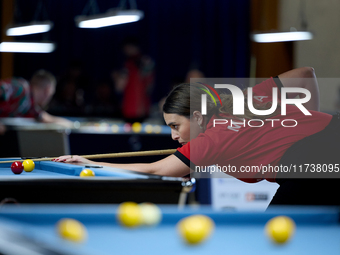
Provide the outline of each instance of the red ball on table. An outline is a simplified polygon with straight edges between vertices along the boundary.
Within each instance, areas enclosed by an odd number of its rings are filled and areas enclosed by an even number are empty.
[[[11,169],[14,174],[20,174],[22,173],[24,168],[21,162],[17,161],[16,161],[12,163],[11,168]]]

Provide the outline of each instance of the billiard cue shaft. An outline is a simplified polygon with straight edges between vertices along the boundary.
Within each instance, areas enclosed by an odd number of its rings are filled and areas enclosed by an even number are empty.
[[[144,156],[148,156],[165,155],[172,154],[176,152],[176,149],[169,149],[165,150],[155,150],[147,151],[131,152],[113,153],[107,154],[103,154],[85,155],[81,157],[83,157],[88,159],[107,158],[112,158],[127,157]]]
[[[82,157],[87,159],[91,159],[112,158],[130,157],[143,156],[148,156],[167,155],[172,154],[176,152],[176,149],[167,149],[165,150],[156,150],[144,151],[132,152],[112,153],[103,154],[83,155],[79,155]],[[31,159],[34,161],[50,161],[58,157],[45,157],[47,158],[43,158]],[[0,163],[12,163],[16,161],[20,161],[21,162],[25,160],[10,160],[8,161],[0,161]]]

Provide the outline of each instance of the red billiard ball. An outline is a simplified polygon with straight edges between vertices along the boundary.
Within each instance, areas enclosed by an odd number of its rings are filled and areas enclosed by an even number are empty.
[[[21,162],[17,161],[16,161],[12,163],[11,168],[12,172],[15,174],[21,174],[23,172],[24,168]]]
[[[123,128],[124,132],[129,133],[127,132],[131,132],[132,128],[132,127],[130,123],[127,123],[123,125]]]

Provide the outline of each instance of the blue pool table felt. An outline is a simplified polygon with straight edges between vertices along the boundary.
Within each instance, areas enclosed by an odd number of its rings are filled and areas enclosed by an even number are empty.
[[[17,206],[7,205],[0,210],[0,227],[4,226],[57,249],[83,255],[90,254],[102,255],[113,254],[237,254],[340,254],[340,237],[339,212],[338,208],[310,207],[306,208],[278,207],[264,213],[254,212],[231,212],[215,211],[209,208],[179,210],[175,207],[167,206],[162,206],[163,218],[161,224],[155,227],[143,227],[135,229],[128,229],[119,225],[116,220],[117,205],[81,205]],[[197,246],[188,245],[179,237],[176,227],[177,221],[191,214],[204,214],[210,216],[214,221],[216,225],[215,231],[207,241]],[[276,245],[269,241],[264,232],[264,227],[267,221],[277,215],[286,215],[292,218],[297,226],[295,234],[291,240],[284,245]],[[73,218],[79,220],[86,226],[88,233],[88,241],[82,244],[77,244],[64,240],[57,235],[55,225],[61,218]]]
[[[117,168],[107,167],[95,168],[97,167],[86,167],[86,165],[78,165],[47,161],[35,161],[35,169],[31,172],[27,172],[23,171],[21,174],[17,175],[12,172],[10,167],[12,163],[4,163],[0,164],[0,178],[6,178],[10,177],[21,178],[78,178],[80,173],[83,169],[90,169],[95,172],[96,177],[112,177],[133,178],[146,179],[147,177],[143,175],[138,174]],[[1,159],[1,161],[8,160],[17,160],[15,159]]]

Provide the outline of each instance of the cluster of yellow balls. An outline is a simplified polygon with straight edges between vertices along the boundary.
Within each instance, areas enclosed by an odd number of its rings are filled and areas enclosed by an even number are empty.
[[[117,219],[122,226],[132,228],[144,225],[149,226],[154,226],[160,223],[162,216],[161,210],[157,205],[150,203],[145,203],[139,204],[132,202],[125,202],[119,205],[117,213]],[[206,240],[213,233],[215,226],[214,221],[209,217],[205,215],[195,214],[182,219],[177,224],[177,229],[180,235],[187,244],[194,245],[199,244]],[[269,220],[265,226],[265,232],[272,241],[277,244],[284,244],[291,238],[295,230],[295,223],[291,218],[284,216],[278,216]],[[80,222],[74,219],[62,219],[57,224],[57,231],[62,238],[75,242],[84,242],[87,238],[87,232],[85,226]]]
[[[135,227],[143,225],[152,226],[157,225],[161,221],[162,217],[161,211],[157,205],[150,203],[145,203],[139,204],[132,202],[125,202],[120,205],[118,209],[117,218],[122,225],[126,227]],[[87,231],[85,227],[82,223],[77,220],[69,218],[65,218],[60,220],[57,224],[57,231],[60,237],[67,240],[75,242],[84,242],[87,238]]]
[[[162,215],[161,211],[157,205],[150,203],[146,203],[138,204],[134,202],[125,202],[119,205],[117,213],[117,218],[120,224],[126,227],[132,228],[137,227],[143,225],[150,226],[154,226],[158,224],[162,219]],[[215,225],[211,218],[207,216],[203,215],[193,215],[183,219],[178,222],[177,227],[179,233],[182,238],[189,244],[198,244],[205,240],[210,236],[214,229]]]
[[[138,204],[134,202],[125,202],[120,204],[118,208],[117,215],[117,219],[122,226],[128,227],[132,227],[130,228],[141,226],[141,225],[152,226],[158,225],[162,218],[162,214],[160,208],[156,205],[152,203],[144,203]]]

